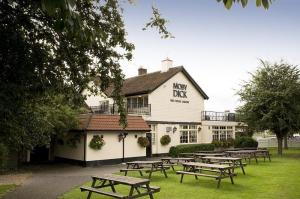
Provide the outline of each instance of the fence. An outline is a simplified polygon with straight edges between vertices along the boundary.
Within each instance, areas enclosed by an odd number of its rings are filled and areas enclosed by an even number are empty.
[[[277,139],[275,138],[261,138],[257,139],[258,143],[258,147],[264,148],[265,147],[276,147],[278,146]],[[288,139],[288,147],[291,148],[300,148],[300,138],[291,138],[293,139]]]

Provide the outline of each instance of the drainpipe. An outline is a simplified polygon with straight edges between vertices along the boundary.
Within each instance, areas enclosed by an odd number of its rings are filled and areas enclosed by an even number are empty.
[[[127,132],[123,132],[119,134],[119,136],[122,140],[122,162],[125,162],[125,139],[128,134]]]

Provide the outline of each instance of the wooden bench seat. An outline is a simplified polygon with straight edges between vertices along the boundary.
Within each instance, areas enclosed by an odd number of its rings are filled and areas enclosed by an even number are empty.
[[[216,175],[207,174],[199,173],[192,172],[182,171],[176,171],[176,174],[184,174],[189,175],[200,176],[209,177],[217,179],[220,177]]]
[[[98,189],[91,187],[80,187],[81,191],[81,192],[86,191],[92,192],[104,195],[109,196],[116,198],[123,199],[128,198],[128,196],[122,195],[118,193],[111,192]]]

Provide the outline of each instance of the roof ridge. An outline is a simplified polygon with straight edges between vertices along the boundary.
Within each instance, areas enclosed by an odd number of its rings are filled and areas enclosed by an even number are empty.
[[[154,74],[157,73],[162,73],[161,71],[162,70],[157,70],[159,71],[156,71],[149,73],[141,75],[138,75],[126,78],[125,80],[131,79],[139,77],[141,77]],[[167,71],[166,72],[162,72],[164,73],[169,72],[169,70],[170,70],[174,69],[183,68],[183,66],[181,65],[179,66],[177,66],[169,68],[170,69]]]

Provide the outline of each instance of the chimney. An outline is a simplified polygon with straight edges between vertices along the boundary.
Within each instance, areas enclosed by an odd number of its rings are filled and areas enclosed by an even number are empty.
[[[141,66],[138,70],[138,74],[139,76],[147,74],[147,69],[146,69],[142,67]]]
[[[172,67],[173,63],[173,61],[171,59],[167,58],[164,60],[162,60],[162,68],[161,72],[166,72]]]

